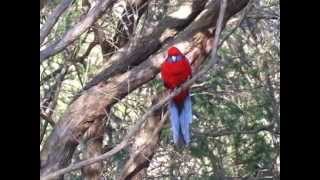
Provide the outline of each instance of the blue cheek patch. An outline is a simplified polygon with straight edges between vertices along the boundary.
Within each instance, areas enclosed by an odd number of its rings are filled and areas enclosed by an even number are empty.
[[[177,57],[176,55],[174,59],[173,56],[168,56],[168,58],[169,62],[174,63],[179,61],[183,59],[183,56],[179,55]]]

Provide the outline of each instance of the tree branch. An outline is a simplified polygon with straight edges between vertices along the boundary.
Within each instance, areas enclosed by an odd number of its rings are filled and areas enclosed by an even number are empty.
[[[46,23],[43,25],[40,31],[40,45],[41,45],[56,23],[61,15],[65,12],[67,8],[71,5],[74,0],[64,0],[54,9],[47,19]]]
[[[249,0],[248,4],[244,9],[242,12],[242,14],[238,21],[238,22],[234,28],[226,35],[224,36],[218,46],[219,49],[221,45],[222,46],[225,41],[236,31],[246,17],[248,12],[250,9],[252,5],[252,0]]]
[[[123,73],[135,65],[137,65],[144,61],[148,59],[149,56],[159,50],[164,44],[169,39],[173,37],[181,30],[191,23],[194,19],[203,9],[205,1],[199,0],[196,2],[186,4],[191,8],[192,8],[192,12],[184,19],[180,19],[172,18],[170,14],[166,16],[159,22],[157,26],[148,25],[144,26],[143,30],[135,37],[131,38],[130,42],[125,45],[117,51],[114,55],[110,57],[102,67],[99,73],[88,83],[79,94],[103,81],[107,81],[111,77],[117,74]],[[136,5],[142,5],[141,3]]]
[[[40,52],[40,64],[48,58],[58,53],[73,42],[83,33],[102,15],[105,10],[111,6],[115,1],[116,0],[99,0],[88,12],[86,17],[79,22],[72,28],[65,33],[61,40],[57,40]]]
[[[103,142],[103,138],[105,127],[105,122],[103,121],[95,121],[94,123],[86,132],[84,136],[85,142],[85,147],[82,153],[83,153],[83,159],[90,159],[90,158],[98,156],[102,154]],[[103,163],[102,162],[98,162],[82,168],[82,176],[84,180],[100,180],[100,178],[102,174],[103,167]]]
[[[57,69],[50,74],[44,77],[40,80],[40,86],[41,86],[46,82],[53,78],[57,78],[55,77],[60,74],[64,67],[64,64],[61,64],[58,69]]]
[[[55,125],[55,122],[49,117],[45,115],[42,113],[40,113],[40,117],[42,118],[48,122],[49,122],[52,127],[56,126]]]

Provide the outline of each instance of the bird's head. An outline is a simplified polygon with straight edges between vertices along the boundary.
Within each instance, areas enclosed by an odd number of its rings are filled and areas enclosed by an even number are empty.
[[[177,62],[183,59],[184,56],[183,55],[178,48],[174,47],[170,47],[168,50],[168,56],[167,61],[172,62]]]

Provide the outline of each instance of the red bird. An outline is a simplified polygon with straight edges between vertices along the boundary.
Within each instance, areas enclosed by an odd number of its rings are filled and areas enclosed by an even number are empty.
[[[172,99],[169,103],[169,107],[171,126],[173,137],[174,143],[179,146],[183,145],[188,145],[190,142],[190,133],[189,128],[192,121],[192,109],[191,98],[189,94],[189,89],[186,89]],[[178,87],[191,77],[192,73],[191,67],[186,57],[175,47],[168,48],[168,57],[164,62],[161,67],[161,76],[163,81],[166,88],[172,90]]]

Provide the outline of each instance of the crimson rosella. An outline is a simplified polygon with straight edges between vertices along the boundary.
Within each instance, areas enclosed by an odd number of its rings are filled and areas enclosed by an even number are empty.
[[[172,129],[174,143],[179,146],[184,145],[188,145],[190,142],[190,132],[189,128],[192,121],[192,109],[191,98],[189,94],[189,89],[186,89],[173,98],[169,103],[169,107],[171,126],[171,131]],[[192,73],[191,67],[186,57],[175,47],[168,48],[168,57],[161,66],[161,76],[163,81],[166,88],[172,90],[184,83],[187,79],[191,77]]]

